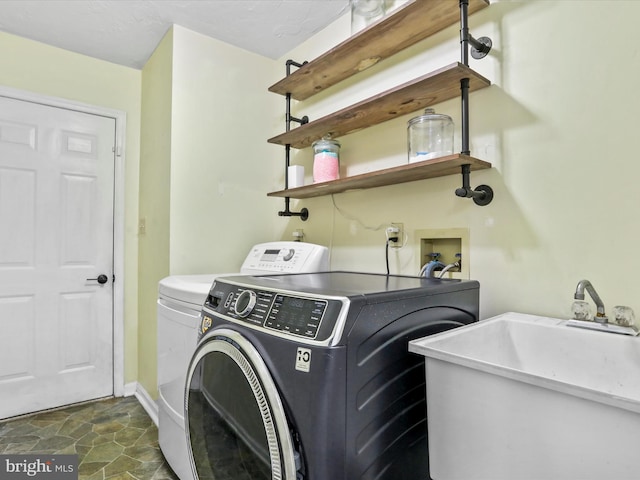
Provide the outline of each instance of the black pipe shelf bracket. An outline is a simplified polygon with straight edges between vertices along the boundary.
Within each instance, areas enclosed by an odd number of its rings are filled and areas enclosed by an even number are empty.
[[[488,205],[493,200],[493,190],[487,185],[480,185],[474,189],[471,189],[469,180],[470,170],[470,165],[466,164],[461,166],[463,183],[462,187],[455,190],[455,194],[460,197],[467,198],[472,198],[475,203],[480,206]]]
[[[471,56],[475,59],[481,59],[487,56],[492,47],[492,42],[490,38],[486,37],[481,37],[477,40],[469,33],[468,20],[468,12],[469,0],[459,0],[460,12],[460,25],[461,63],[466,66],[469,66],[469,49],[471,46]],[[493,198],[493,191],[491,187],[487,185],[480,185],[475,190],[471,188],[469,179],[470,173],[470,165],[466,164],[461,166],[461,171],[463,184],[461,188],[456,189],[455,194],[460,197],[467,198],[472,198],[477,205],[484,206],[489,204]],[[460,79],[461,97],[462,141],[461,154],[470,155],[469,128],[469,78]]]
[[[304,116],[301,118],[292,117],[291,112],[291,94],[287,93],[285,97],[286,105],[285,122],[286,128],[286,132],[290,132],[291,124],[293,122],[303,125],[309,122],[308,116]],[[290,210],[290,197],[285,197],[285,209],[278,212],[278,215],[288,217],[299,216],[303,222],[309,218],[309,212],[307,208],[302,208],[300,212],[294,212]],[[285,148],[285,189],[289,189],[289,181],[288,174],[290,163],[290,155],[291,145],[286,143]],[[286,60],[286,76],[288,77],[291,73],[291,67],[294,66],[300,68],[309,62],[298,63],[292,60]]]

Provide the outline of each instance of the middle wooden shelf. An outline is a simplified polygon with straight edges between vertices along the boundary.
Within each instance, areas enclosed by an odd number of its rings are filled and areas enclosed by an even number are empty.
[[[462,63],[454,63],[447,66],[331,114],[269,139],[269,143],[281,145],[289,145],[293,148],[299,149],[308,147],[315,141],[328,134],[335,138],[396,118],[459,96],[460,92],[460,80],[469,78],[469,92],[490,86],[491,82]]]

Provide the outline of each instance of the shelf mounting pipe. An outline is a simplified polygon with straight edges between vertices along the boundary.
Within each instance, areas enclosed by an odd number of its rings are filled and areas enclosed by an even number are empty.
[[[460,12],[460,25],[461,63],[468,67],[469,46],[472,45],[471,54],[473,58],[478,59],[484,58],[489,52],[492,46],[491,40],[487,37],[482,37],[477,40],[469,33],[468,22],[468,10],[469,0],[459,0]],[[487,185],[480,185],[475,190],[470,187],[470,164],[463,164],[461,168],[463,186],[454,191],[457,196],[465,198],[472,198],[477,205],[484,206],[489,204],[493,198],[493,191],[491,187]],[[461,129],[462,137],[461,154],[470,156],[469,95],[469,78],[460,79],[461,97],[461,120],[462,124]]]
[[[309,122],[309,119],[306,115],[301,118],[296,118],[291,115],[291,93],[286,93],[286,105],[285,120],[286,132],[290,131],[291,122],[295,122],[303,125]],[[294,212],[290,210],[290,197],[284,197],[285,203],[285,209],[278,212],[278,215],[288,217],[295,216],[299,216],[303,222],[309,218],[309,212],[307,208],[302,208],[300,212]],[[289,181],[288,174],[290,163],[290,155],[291,145],[286,143],[285,148],[285,189],[289,189]],[[309,62],[298,63],[292,60],[286,60],[286,74],[288,77],[291,73],[291,66],[300,67]]]

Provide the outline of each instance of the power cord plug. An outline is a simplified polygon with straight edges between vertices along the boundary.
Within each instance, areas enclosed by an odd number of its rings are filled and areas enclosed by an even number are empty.
[[[388,276],[390,274],[389,261],[389,248],[401,248],[400,236],[401,234],[400,229],[398,225],[390,224],[385,230],[386,238],[385,249],[386,272]]]
[[[400,247],[400,227],[393,225],[386,227],[387,245],[398,248]]]

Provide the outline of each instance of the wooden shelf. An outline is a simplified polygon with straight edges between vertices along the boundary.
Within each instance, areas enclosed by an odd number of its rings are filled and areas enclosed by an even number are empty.
[[[456,97],[460,96],[460,79],[469,78],[469,92],[490,86],[491,82],[461,63],[455,63],[450,65],[329,115],[301,126],[272,138],[267,142],[282,145],[288,144],[297,149],[308,147],[315,141],[330,133],[334,139],[364,128],[375,125]]]
[[[455,0],[413,0],[396,11],[392,14],[353,36],[309,63],[305,65],[269,88],[269,91],[283,95],[290,93],[295,100],[303,100],[349,77],[374,65],[379,62],[449,26],[456,24],[460,18],[459,2]],[[488,0],[469,0],[468,14],[474,13],[490,5]]]
[[[268,89],[275,94],[287,95],[287,113],[292,99],[304,100],[436,33],[459,22],[461,11],[459,0],[411,0],[406,5],[300,68]],[[269,139],[269,143],[301,149],[328,134],[336,138],[352,133],[460,96],[460,81],[469,79],[469,93],[490,86],[490,81],[461,63],[454,63],[321,118]],[[341,179],[268,193],[272,197],[305,199],[353,190],[372,188],[445,176],[461,174],[463,165],[469,165],[471,171],[491,168],[491,163],[466,155],[456,154],[430,160],[398,166]],[[488,6],[489,0],[469,0],[468,13],[472,14]],[[287,149],[287,165],[289,160]]]
[[[403,165],[327,182],[320,183],[268,193],[268,196],[277,197],[287,197],[299,199],[309,198],[344,192],[350,190],[364,189],[433,178],[461,173],[461,165],[469,164],[472,171],[491,168],[491,163],[466,155],[456,154],[430,160]]]

